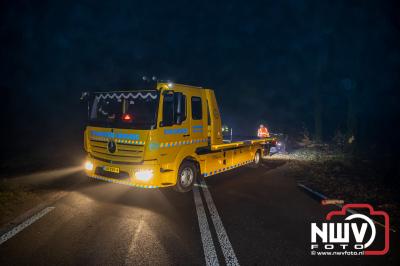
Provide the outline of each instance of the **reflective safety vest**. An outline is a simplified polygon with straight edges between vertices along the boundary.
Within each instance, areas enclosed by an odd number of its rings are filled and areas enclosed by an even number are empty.
[[[266,138],[270,136],[267,128],[265,127],[261,128],[259,128],[258,131],[258,137],[261,138]]]

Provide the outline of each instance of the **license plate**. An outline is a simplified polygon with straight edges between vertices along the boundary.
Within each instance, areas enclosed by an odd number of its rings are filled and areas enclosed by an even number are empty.
[[[115,173],[120,173],[120,169],[116,167],[106,166],[104,166],[103,169],[105,171]]]

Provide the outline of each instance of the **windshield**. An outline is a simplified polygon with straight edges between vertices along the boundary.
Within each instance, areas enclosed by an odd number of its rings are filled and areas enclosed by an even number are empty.
[[[139,129],[151,129],[155,128],[158,102],[158,91],[136,91],[134,92],[124,92],[98,93],[94,94],[93,100],[91,106],[89,118],[90,124],[94,126]]]

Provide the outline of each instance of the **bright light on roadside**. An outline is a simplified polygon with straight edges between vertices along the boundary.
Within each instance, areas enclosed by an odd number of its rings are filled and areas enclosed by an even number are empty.
[[[91,171],[93,170],[93,163],[89,161],[86,161],[84,167],[86,170]]]
[[[169,88],[172,88],[173,87],[173,83],[169,82],[168,85]]]
[[[153,170],[140,170],[136,172],[135,171],[135,176],[137,180],[144,181],[149,181],[153,176]]]

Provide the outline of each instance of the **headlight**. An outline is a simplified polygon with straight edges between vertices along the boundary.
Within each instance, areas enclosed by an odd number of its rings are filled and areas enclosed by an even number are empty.
[[[277,142],[277,146],[281,146],[283,144],[281,142]]]
[[[93,170],[93,163],[90,161],[86,161],[84,167],[86,170],[91,171]]]
[[[153,170],[138,170],[140,171],[136,171],[135,174],[136,179],[142,181],[149,181],[153,176]]]

